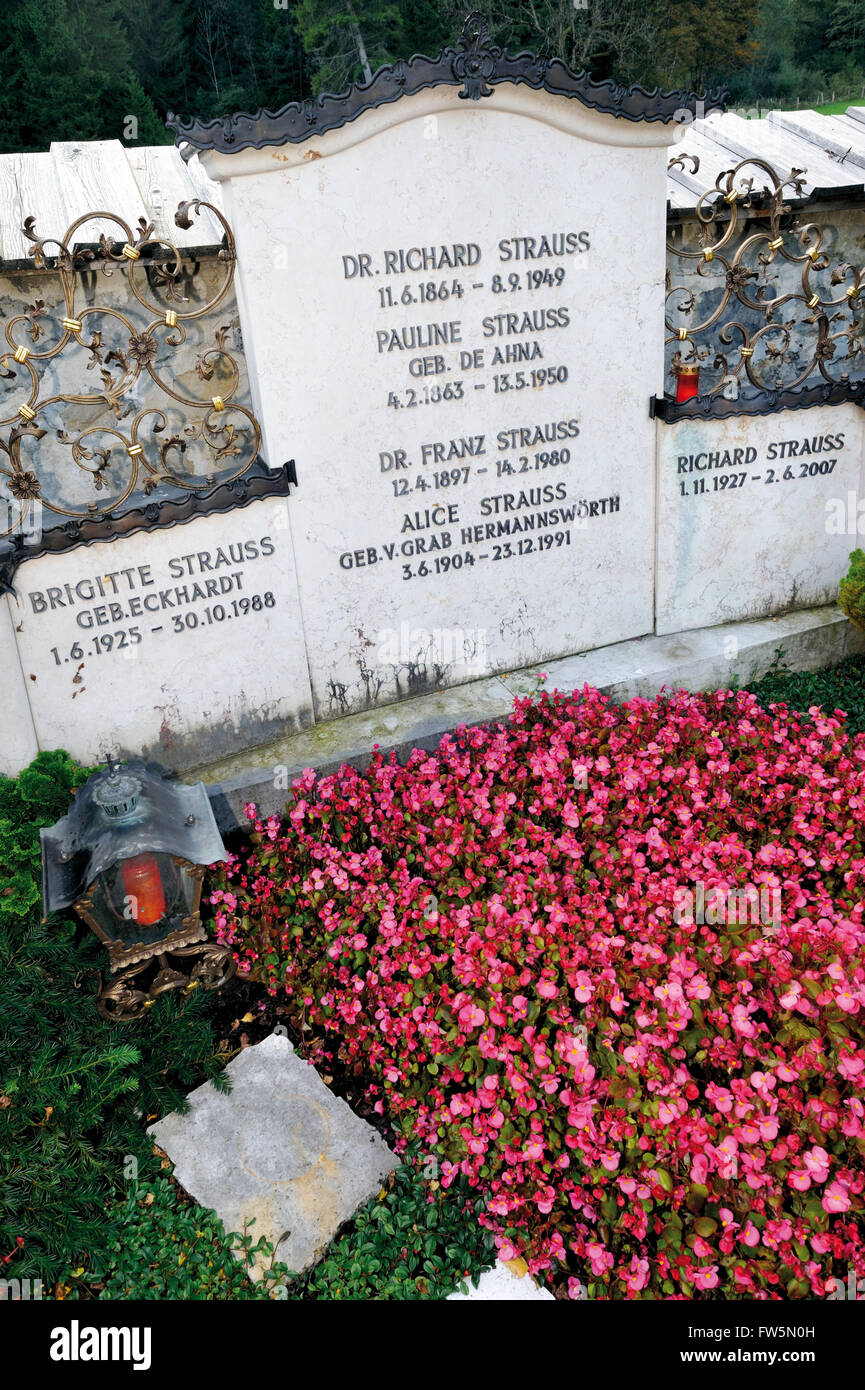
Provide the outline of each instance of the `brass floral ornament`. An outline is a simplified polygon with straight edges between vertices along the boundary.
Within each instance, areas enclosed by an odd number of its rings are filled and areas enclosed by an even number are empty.
[[[794,168],[785,179],[765,160],[750,157],[718,175],[714,188],[703,193],[697,203],[698,236],[695,250],[667,242],[668,261],[664,345],[676,344],[670,364],[675,375],[689,367],[710,366],[719,379],[699,394],[706,401],[723,393],[735,399],[740,386],[748,385],[762,392],[796,391],[815,372],[827,386],[846,386],[865,349],[865,270],[843,261],[835,265],[824,244],[824,229],[816,222],[799,223],[785,197],[804,195],[803,170]],[[699,169],[699,157],[684,152],[670,161],[670,167]],[[693,284],[694,274],[710,293],[708,311]],[[684,275],[690,266],[691,283],[673,283],[672,267]],[[782,286],[779,274],[794,266],[799,274],[791,290],[789,271]]]
[[[25,501],[39,499],[41,488],[34,472],[19,470],[13,473],[9,484],[11,493],[16,499]]]
[[[141,218],[135,231],[118,215],[100,210],[79,217],[58,241],[38,236],[34,216],[27,217],[23,230],[31,244],[34,268],[58,275],[62,293],[62,312],[38,297],[4,322],[0,376],[8,385],[6,415],[0,418],[0,495],[6,492],[8,517],[0,509],[0,541],[21,531],[26,508],[35,500],[67,523],[117,518],[134,493],[149,495],[161,486],[189,494],[240,479],[257,463],[262,433],[253,413],[236,399],[242,373],[228,343],[228,327],[217,321],[210,346],[204,344],[192,372],[171,361],[188,339],[187,324],[210,317],[223,305],[233,284],[236,264],[235,242],[228,223],[215,205],[196,199],[179,204],[174,223],[187,229],[204,208],[217,218],[223,230],[223,245],[215,259],[222,273],[217,288],[205,304],[185,297],[183,256],[173,242],[154,235],[154,226]],[[58,479],[41,466],[37,444],[47,437],[69,450],[69,464],[88,477],[93,496],[60,497]],[[124,278],[130,299],[148,312],[143,326],[115,304],[82,303],[82,275]],[[82,355],[82,375],[93,375],[89,391],[42,394],[47,364],[71,351]],[[102,231],[96,244],[82,246],[74,240],[82,227],[95,222],[116,226],[114,238]],[[73,429],[56,423],[58,414],[88,411],[111,416]],[[105,320],[120,324],[126,342],[107,346]],[[191,395],[187,380],[197,375],[205,389],[219,372],[219,389]],[[169,406],[182,420],[180,432],[165,438]],[[188,447],[196,440],[203,446],[203,464]],[[147,385],[150,401],[141,403],[141,382]]]
[[[145,367],[149,363],[155,360],[158,354],[158,345],[152,337],[142,335],[131,337],[129,347],[129,356],[136,362],[139,367]]]

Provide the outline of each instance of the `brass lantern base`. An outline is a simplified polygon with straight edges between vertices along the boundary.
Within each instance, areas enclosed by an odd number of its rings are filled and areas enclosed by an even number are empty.
[[[98,1011],[104,1018],[120,1022],[130,1022],[141,1018],[161,995],[178,991],[188,994],[199,987],[209,991],[219,988],[233,976],[237,967],[230,949],[208,941],[200,944],[169,948],[116,974],[107,986],[103,984],[101,975],[97,1005]]]

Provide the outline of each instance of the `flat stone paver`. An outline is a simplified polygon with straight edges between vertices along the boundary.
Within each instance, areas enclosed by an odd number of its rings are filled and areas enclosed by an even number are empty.
[[[296,1054],[287,1037],[275,1033],[260,1043],[246,1048],[225,1068],[233,1083],[231,1094],[221,1094],[209,1082],[190,1093],[188,1114],[171,1113],[147,1131],[174,1163],[176,1180],[203,1206],[215,1210],[228,1232],[243,1232],[244,1223],[256,1219],[251,1229],[254,1244],[262,1234],[276,1247],[276,1258],[298,1274],[315,1262],[340,1228],[364,1202],[378,1193],[387,1174],[399,1163],[375,1130],[323,1083],[314,1068]],[[267,1260],[250,1270],[253,1277],[259,1275]]]
[[[528,1273],[518,1274],[507,1264],[498,1260],[495,1265],[480,1276],[477,1286],[464,1293],[457,1291],[447,1296],[446,1301],[511,1301],[515,1300],[556,1301],[552,1293],[540,1287]]]

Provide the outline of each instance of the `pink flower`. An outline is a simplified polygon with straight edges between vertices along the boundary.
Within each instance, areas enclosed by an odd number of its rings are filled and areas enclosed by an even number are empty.
[[[614,1266],[614,1257],[603,1245],[597,1242],[587,1242],[585,1249],[586,1254],[590,1261],[592,1273],[595,1277],[601,1277]]]
[[[846,1053],[839,1059],[838,1070],[842,1077],[846,1080],[851,1081],[860,1076],[865,1068],[865,1058]]]
[[[635,1256],[631,1259],[628,1272],[622,1272],[622,1277],[625,1281],[629,1292],[638,1292],[646,1286],[649,1276],[649,1263],[647,1259]]]
[[[700,1185],[704,1185],[707,1179],[709,1170],[707,1157],[702,1153],[698,1153],[693,1156],[691,1163],[691,1175],[692,1181]]]
[[[824,1193],[821,1204],[828,1213],[844,1212],[850,1209],[851,1204],[846,1185],[836,1179],[827,1187]]]
[[[764,709],[750,692],[676,692],[619,704],[588,687],[516,700],[510,721],[455,730],[434,751],[416,750],[402,764],[375,751],[367,767],[296,778],[286,819],[249,810],[252,839],[206,883],[217,938],[232,949],[240,978],[253,978],[304,1027],[304,1055],[328,1076],[338,1067],[355,1076],[370,1109],[439,1160],[443,1188],[463,1178],[484,1206],[483,1220],[507,1255],[522,1249],[532,1274],[556,1267],[559,1286],[574,1278],[561,1262],[576,1258],[581,1276],[611,1281],[626,1298],[783,1298],[790,1268],[819,1299],[835,1269],[865,1270],[865,1235],[858,1220],[865,1190],[860,1151],[865,1131],[865,1052],[858,1027],[865,1012],[865,741],[839,712]],[[780,932],[741,931],[674,913],[677,889],[699,885],[725,903],[744,884],[780,894],[784,907]],[[699,1236],[687,1199],[703,1192],[702,1214],[718,1220],[715,1235]],[[682,1225],[675,1244],[657,1240],[675,1215]],[[741,1216],[719,1203],[733,1190],[744,1203]]]
[[[819,1146],[815,1146],[803,1154],[805,1167],[813,1181],[819,1183],[825,1182],[829,1174],[829,1158],[826,1150]]]
[[[727,1113],[732,1109],[733,1099],[731,1092],[727,1088],[718,1086],[714,1082],[710,1082],[707,1086],[705,1092],[707,1098],[720,1113]]]

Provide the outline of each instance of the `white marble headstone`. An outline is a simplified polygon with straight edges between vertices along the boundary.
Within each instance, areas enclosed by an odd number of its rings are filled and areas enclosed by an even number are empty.
[[[315,712],[319,719],[649,632],[653,622],[653,429],[647,408],[662,379],[665,170],[674,127],[599,115],[577,101],[503,84],[482,102],[463,101],[452,87],[411,95],[302,145],[202,156],[210,174],[221,181],[238,244],[241,317],[269,457],[296,457],[300,486],[289,509]]]
[[[101,760],[109,753],[152,757],[167,767],[186,767],[311,723],[311,704],[287,520],[288,499],[263,499],[227,514],[216,514],[181,525],[23,561],[15,577],[16,596],[7,600],[20,668],[39,747],[64,748],[83,763]]]
[[[863,543],[865,509],[857,532],[859,501],[865,494],[865,435],[860,407],[841,405],[704,421],[681,420],[672,425],[658,424],[658,522],[657,633],[664,634],[833,602],[837,597],[839,579],[847,572],[849,552]]]

